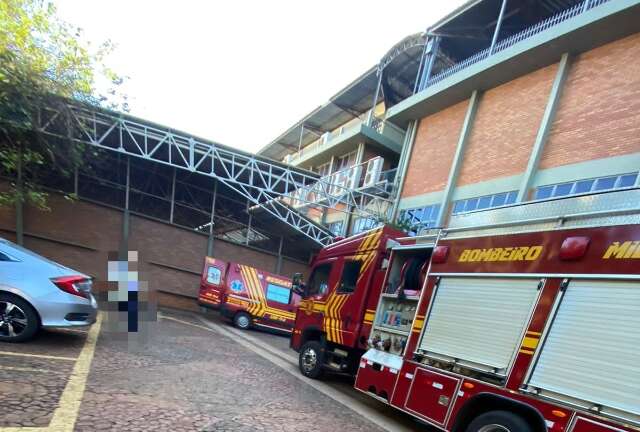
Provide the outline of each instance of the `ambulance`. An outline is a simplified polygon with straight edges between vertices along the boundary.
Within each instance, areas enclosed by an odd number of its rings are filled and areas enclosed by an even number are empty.
[[[254,267],[232,262],[227,262],[211,257],[205,257],[199,292],[198,302],[201,306],[213,309],[218,309],[222,315],[230,319],[237,328],[244,329],[254,326],[258,328],[281,331],[291,333],[300,296],[292,291],[290,279],[261,270]]]
[[[640,189],[633,189],[533,202],[453,216],[446,229],[427,231],[416,237],[395,236],[385,227],[331,245],[312,266],[310,279],[303,285],[300,275],[294,278],[294,288],[304,293],[290,345],[299,352],[299,368],[305,376],[318,377],[329,369],[356,373],[355,389],[446,432],[640,432]],[[362,258],[368,249],[374,255]]]

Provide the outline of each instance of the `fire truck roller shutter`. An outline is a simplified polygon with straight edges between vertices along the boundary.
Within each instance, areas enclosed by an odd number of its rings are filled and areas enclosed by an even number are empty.
[[[538,296],[540,279],[469,277],[443,277],[439,283],[419,348],[422,353],[438,359],[455,360],[460,364],[504,376],[518,351],[525,328],[528,323]]]
[[[571,280],[559,305],[554,319],[542,344],[540,353],[528,383],[529,387],[539,389],[541,393],[589,408],[595,405],[600,406],[603,412],[640,421],[640,281],[619,281]],[[631,417],[623,413],[633,413]]]

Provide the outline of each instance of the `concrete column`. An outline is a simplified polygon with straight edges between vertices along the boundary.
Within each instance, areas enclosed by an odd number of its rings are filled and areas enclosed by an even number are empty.
[[[504,15],[506,8],[507,0],[503,0],[496,25],[496,28],[493,35],[491,44],[489,52],[489,57],[493,53],[498,39]]]
[[[541,122],[538,131],[520,187],[518,193],[516,202],[522,202],[527,200],[529,191],[538,168],[539,162],[549,135],[555,116],[565,82],[570,68],[571,58],[569,54],[565,53],[561,58],[555,78]]]
[[[126,173],[125,196],[125,206],[123,214],[122,233],[120,245],[119,255],[119,259],[124,261],[128,259],[130,224],[129,202],[130,190],[130,157],[127,156],[126,163]]]
[[[212,200],[211,216],[210,221],[209,230],[209,234],[207,244],[207,256],[213,256],[214,246],[214,237],[213,233],[214,221],[214,217],[216,204],[217,192],[217,180],[214,184],[214,188]]]
[[[175,167],[173,170],[172,181],[171,195],[170,208],[170,220],[169,218],[170,223],[173,223],[174,219],[175,198],[176,180],[177,171]]]
[[[476,89],[472,94],[469,103],[461,131],[459,139],[447,182],[442,200],[441,205],[436,221],[436,226],[439,227],[443,225],[445,217],[452,195],[457,183],[459,172],[463,162],[465,149],[471,132],[481,94]]]
[[[390,216],[390,220],[393,222],[397,222],[398,211],[401,194],[408,168],[409,162],[417,131],[419,122],[415,120],[408,125],[405,135],[401,154],[395,180],[396,186],[395,197],[394,202]]]
[[[276,274],[280,274],[282,272],[283,258],[282,254],[284,238],[281,235],[280,239],[277,258],[276,264],[275,271]]]
[[[358,167],[356,169],[360,171],[355,180],[356,186],[358,186],[360,177],[362,173],[362,167],[361,165],[363,161],[365,149],[365,143],[361,142],[358,146],[355,164],[354,167]],[[354,210],[352,206],[348,206],[346,216],[345,222],[343,228],[343,236],[348,236],[350,226],[352,222]]]

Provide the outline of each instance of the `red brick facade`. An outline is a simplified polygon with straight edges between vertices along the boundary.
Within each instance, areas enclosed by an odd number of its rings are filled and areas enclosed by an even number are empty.
[[[414,196],[444,189],[448,178],[449,172],[468,105],[467,100],[425,118],[420,121],[416,135],[402,192],[402,198]]]
[[[48,258],[95,277],[98,282],[106,280],[108,253],[117,251],[121,235],[123,215],[121,211],[81,201],[71,203],[58,195],[51,193],[49,200],[50,212],[43,212],[27,207],[24,216],[25,246]],[[141,278],[148,281],[151,288],[192,298],[196,297],[207,243],[206,236],[168,224],[133,215],[130,220],[131,230],[128,249],[139,251]],[[252,249],[220,240],[214,240],[214,257],[250,265],[269,271],[274,271],[277,260],[275,256]],[[2,208],[0,212],[0,236],[15,240],[15,216],[12,209]],[[308,273],[307,265],[284,259],[281,274],[290,275],[296,272]],[[183,308],[184,298],[173,303],[177,296],[166,293],[158,296],[161,305]]]
[[[640,33],[584,53],[575,59],[569,72],[552,130],[540,163],[541,169],[631,153],[640,152]]]
[[[558,65],[551,65],[490,90],[482,95],[464,156],[458,182],[460,186],[517,174],[525,170],[536,135],[538,131]]]

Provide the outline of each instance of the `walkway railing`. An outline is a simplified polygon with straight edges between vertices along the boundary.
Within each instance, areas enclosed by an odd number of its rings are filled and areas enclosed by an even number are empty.
[[[499,41],[493,48],[489,47],[454,65],[444,70],[433,76],[425,83],[421,85],[420,90],[427,88],[453,75],[470,66],[479,62],[531,37],[570,19],[580,15],[587,11],[612,0],[586,0],[577,4],[571,8],[565,10],[542,21],[520,32]]]

